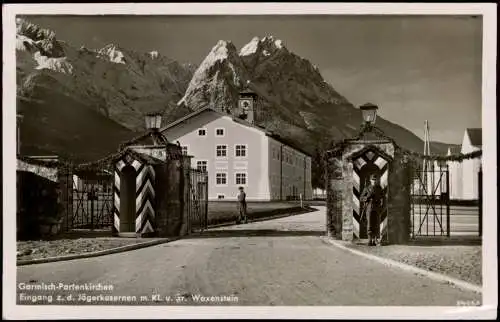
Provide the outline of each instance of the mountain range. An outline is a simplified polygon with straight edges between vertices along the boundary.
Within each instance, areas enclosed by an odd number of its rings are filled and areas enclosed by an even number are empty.
[[[195,110],[208,106],[231,113],[235,110],[239,92],[247,85],[259,95],[255,122],[312,154],[322,149],[330,142],[355,135],[362,121],[361,112],[324,80],[319,69],[305,58],[299,56],[288,49],[283,41],[272,36],[256,37],[239,49],[230,41],[220,40],[208,53],[206,57],[199,65],[178,62],[157,51],[139,52],[111,44],[99,49],[91,49],[58,39],[53,31],[48,30],[18,17],[16,40],[17,109],[24,116],[21,125],[22,152],[26,155],[54,154],[84,161],[94,160],[116,151],[120,142],[135,136],[144,129],[144,112],[161,111],[165,125]],[[414,151],[423,151],[423,141],[410,131],[377,116],[377,126],[403,146]],[[445,154],[449,144],[433,142],[431,148],[434,153]]]

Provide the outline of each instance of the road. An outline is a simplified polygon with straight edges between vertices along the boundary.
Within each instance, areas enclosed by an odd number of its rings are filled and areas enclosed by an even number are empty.
[[[242,305],[272,305],[387,306],[431,306],[456,305],[457,301],[480,301],[481,295],[466,291],[396,268],[392,268],[337,248],[322,240],[325,221],[325,207],[317,207],[318,211],[306,214],[271,220],[209,230],[200,236],[194,236],[173,242],[133,251],[99,257],[17,267],[17,282],[38,285],[51,283],[62,284],[100,283],[113,285],[113,291],[34,291],[18,290],[18,305],[20,295],[51,294],[64,300],[71,293],[70,301],[56,304],[97,304],[87,295],[110,294],[124,296],[135,296],[138,301],[141,295],[150,298],[155,293],[160,299],[159,304]],[[204,296],[226,296],[226,298],[198,298]],[[79,302],[76,298],[91,302]]]

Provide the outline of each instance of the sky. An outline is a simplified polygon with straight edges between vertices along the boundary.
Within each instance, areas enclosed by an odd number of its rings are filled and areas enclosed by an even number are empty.
[[[56,37],[79,47],[100,48],[109,43],[140,51],[156,50],[164,55],[182,62],[199,64],[219,40],[231,40],[239,50],[255,36],[262,37],[270,35],[280,39],[289,50],[307,59],[318,67],[325,80],[352,103],[357,106],[370,102],[379,106],[379,115],[392,122],[404,126],[423,139],[425,119],[429,122],[431,140],[449,143],[460,144],[466,128],[481,127],[482,29],[482,19],[468,16],[416,16],[302,15],[263,15],[229,16],[216,15],[196,16],[54,16],[29,16],[29,20],[56,32]]]

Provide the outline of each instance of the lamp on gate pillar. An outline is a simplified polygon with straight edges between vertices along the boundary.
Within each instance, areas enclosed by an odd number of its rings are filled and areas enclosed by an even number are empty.
[[[167,139],[161,134],[159,130],[160,130],[162,120],[162,116],[161,113],[157,112],[152,112],[154,113],[147,113],[145,116],[145,120],[146,128],[150,133],[152,138],[155,145],[161,143],[165,144],[168,143]]]
[[[367,103],[361,106],[360,107],[360,108],[362,112],[363,119],[365,124],[369,126],[373,126],[375,123],[377,114],[378,106],[371,103]]]
[[[146,128],[151,131],[154,132],[156,132],[160,130],[162,118],[161,113],[155,112],[153,113],[149,113],[145,115]]]

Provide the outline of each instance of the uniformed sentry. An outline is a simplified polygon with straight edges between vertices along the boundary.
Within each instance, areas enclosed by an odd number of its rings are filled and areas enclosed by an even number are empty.
[[[246,194],[244,191],[243,187],[239,187],[239,192],[237,197],[238,199],[238,210],[239,212],[237,221],[238,225],[242,220],[245,224],[246,223],[248,222],[247,213]]]
[[[371,174],[369,183],[363,190],[360,200],[364,203],[364,207],[363,212],[367,219],[368,245],[372,246],[376,245],[376,240],[379,238],[380,212],[382,206],[383,198],[383,192],[381,187],[378,182],[376,174]]]

